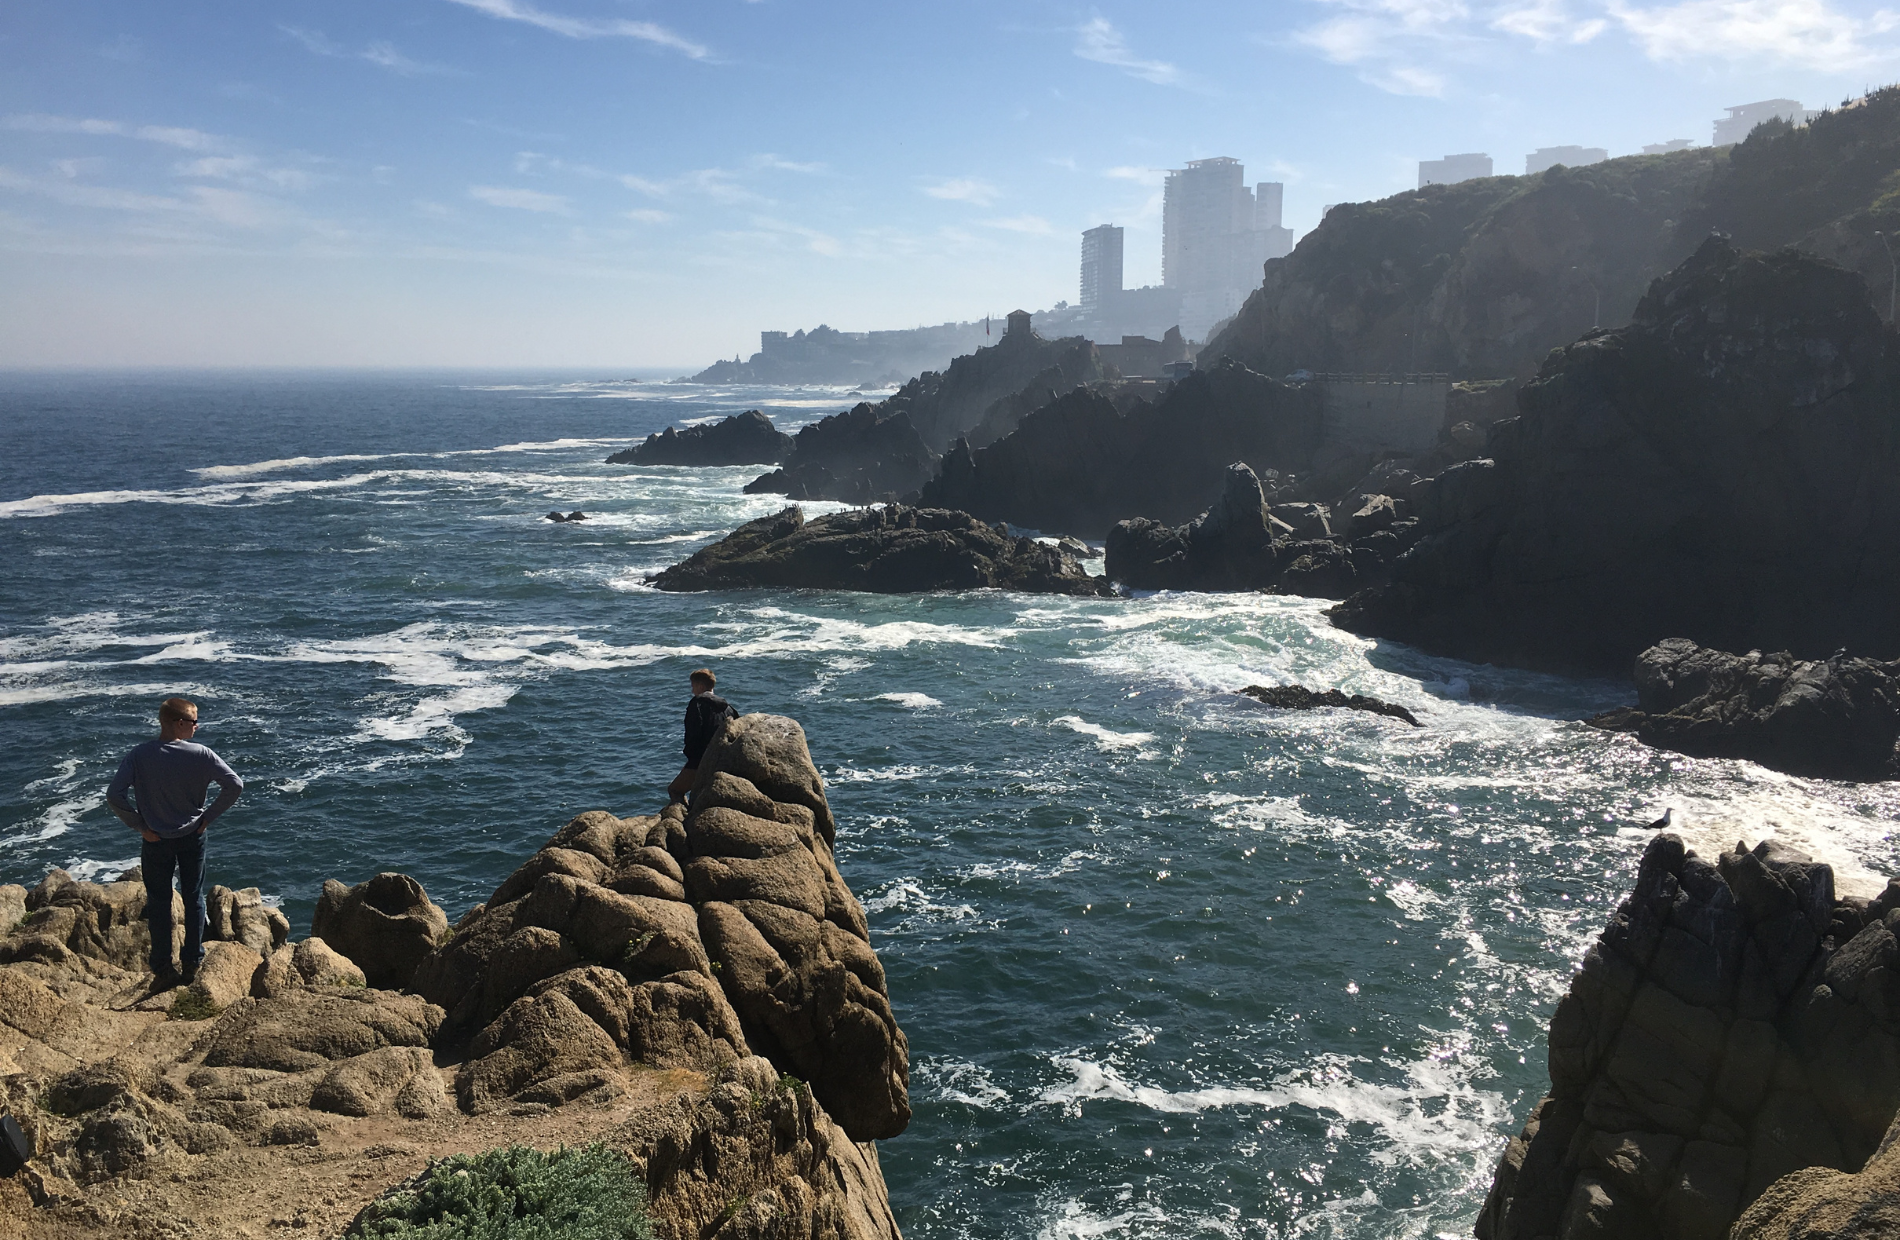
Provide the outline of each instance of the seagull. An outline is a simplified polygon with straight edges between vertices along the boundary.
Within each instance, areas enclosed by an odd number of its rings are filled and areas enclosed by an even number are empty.
[[[1653,832],[1659,832],[1671,829],[1675,813],[1674,808],[1668,808],[1661,819],[1651,824],[1649,829]]]

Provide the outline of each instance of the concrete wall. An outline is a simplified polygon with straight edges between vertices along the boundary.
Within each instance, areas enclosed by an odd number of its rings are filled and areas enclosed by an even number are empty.
[[[1321,375],[1313,377],[1324,391],[1324,424],[1326,440],[1351,448],[1376,451],[1425,452],[1435,444],[1444,421],[1451,381],[1447,375]]]

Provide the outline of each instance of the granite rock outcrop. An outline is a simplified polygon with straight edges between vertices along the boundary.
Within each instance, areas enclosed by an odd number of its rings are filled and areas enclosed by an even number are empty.
[[[1884,662],[1838,654],[1825,660],[1800,660],[1786,652],[1737,654],[1703,648],[1685,639],[1671,638],[1643,652],[1634,663],[1638,705],[1600,714],[1588,722],[1606,730],[1634,732],[1644,743],[1694,756],[1740,758],[1792,774],[1862,781],[1900,779],[1900,660]]]
[[[661,590],[684,591],[724,589],[826,589],[894,593],[990,588],[1077,595],[1112,594],[1107,578],[1090,576],[1070,551],[1025,537],[1008,535],[962,512],[893,505],[830,514],[807,522],[797,506],[748,523],[724,538],[649,579]]]
[[[792,437],[780,431],[760,410],[751,410],[708,424],[691,426],[678,430],[670,426],[646,438],[642,443],[609,456],[606,464],[694,466],[715,466],[757,464],[776,464],[784,460],[792,448]]]
[[[944,456],[937,475],[921,491],[918,503],[958,509],[1025,528],[1099,539],[1119,521],[1143,517],[1169,526],[1189,522],[1220,498],[1227,465],[1243,460],[1258,470],[1304,471],[1323,436],[1323,397],[1313,385],[1289,385],[1227,361],[1184,377],[1152,401],[1139,401],[1124,411],[1106,394],[1087,389],[1073,390],[1022,418],[1015,432],[983,448],[959,443]]]
[[[1666,832],[1649,843],[1631,892],[1590,949],[1551,1021],[1548,1040],[1551,1088],[1504,1152],[1475,1232],[1479,1240],[1531,1240],[1535,1237],[1719,1240],[1752,1204],[1788,1201],[1789,1187],[1812,1188],[1821,1170],[1858,1174],[1881,1147],[1900,1107],[1900,1009],[1893,982],[1900,974],[1900,881],[1873,900],[1836,896],[1831,868],[1771,842],[1723,853],[1711,864]]]
[[[1519,418],[1493,427],[1485,457],[1455,465],[1410,494],[1424,535],[1383,587],[1356,595],[1330,614],[1341,627],[1475,660],[1620,675],[1641,652],[1669,635],[1728,650],[1785,649],[1810,660],[1844,647],[1881,659],[1900,655],[1900,578],[1882,568],[1900,556],[1900,495],[1885,482],[1900,470],[1900,344],[1875,312],[1860,277],[1799,253],[1745,254],[1712,237],[1692,257],[1652,287],[1626,329],[1593,333],[1551,355],[1536,381],[1521,391]]]
[[[797,723],[756,714],[726,724],[704,758],[692,809],[626,819],[598,810],[574,818],[437,944],[441,913],[413,879],[385,873],[353,888],[328,883],[320,901],[325,927],[353,949],[354,962],[317,936],[290,943],[251,888],[213,898],[215,939],[190,990],[166,991],[148,974],[139,876],[101,886],[56,872],[31,890],[0,886],[0,948],[0,1109],[20,1119],[32,1149],[26,1170],[0,1181],[0,1215],[21,1218],[28,1240],[78,1233],[127,1238],[191,1225],[221,1235],[269,1226],[341,1226],[360,1205],[382,1160],[413,1169],[420,1150],[485,1148],[504,1138],[548,1145],[610,1139],[645,1177],[656,1236],[801,1234],[891,1240],[898,1234],[871,1140],[898,1135],[909,1121],[908,1053],[860,907],[835,865],[833,814]],[[366,983],[366,977],[408,979],[408,992]],[[340,1160],[360,1170],[333,1175],[322,1169]]]

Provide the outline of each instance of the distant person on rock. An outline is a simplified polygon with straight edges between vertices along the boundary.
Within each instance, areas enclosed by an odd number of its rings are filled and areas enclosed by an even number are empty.
[[[141,868],[146,889],[146,916],[151,934],[150,967],[160,982],[169,982],[177,971],[189,982],[204,956],[205,903],[203,891],[206,829],[238,800],[244,783],[213,750],[192,740],[198,725],[198,705],[183,697],[171,697],[160,704],[160,738],[139,744],[124,757],[106,793],[112,813],[141,834]],[[175,869],[184,906],[185,932],[178,971],[172,965],[172,882]],[[219,797],[207,809],[206,797],[209,784],[219,784]]]
[[[716,678],[710,670],[700,669],[691,673],[689,680],[693,695],[687,704],[684,722],[684,749],[685,764],[668,788],[670,802],[683,802],[697,780],[699,762],[722,724],[729,719],[737,718],[738,714],[726,700],[714,693]]]

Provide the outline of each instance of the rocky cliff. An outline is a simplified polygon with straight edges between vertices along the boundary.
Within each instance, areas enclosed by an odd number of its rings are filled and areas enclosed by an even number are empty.
[[[1836,897],[1831,869],[1771,843],[1724,853],[1712,863],[1688,850],[1677,836],[1662,833],[1645,850],[1634,890],[1613,915],[1552,1017],[1548,1040],[1551,1089],[1506,1148],[1475,1232],[1479,1240],[1610,1237],[1634,1240],[1720,1240],[1747,1210],[1733,1237],[1869,1235],[1882,1233],[1801,1229],[1790,1222],[1827,1204],[1841,1218],[1878,1201],[1893,1216],[1892,1170],[1868,1162],[1890,1137],[1900,1103],[1899,882],[1873,901]]]
[[[1107,578],[1089,576],[1069,549],[1002,532],[962,512],[890,505],[832,514],[807,522],[797,506],[756,520],[649,579],[659,589],[675,591],[726,589],[827,589],[895,593],[992,588],[1076,595],[1113,594]]]
[[[0,1212],[24,1237],[264,1234],[267,1228],[340,1229],[374,1193],[438,1155],[518,1142],[546,1147],[603,1141],[625,1153],[644,1183],[655,1234],[668,1240],[789,1235],[892,1240],[898,1235],[871,1140],[898,1135],[909,1120],[907,1048],[859,907],[832,858],[833,814],[796,722],[757,714],[727,724],[703,760],[692,810],[625,819],[598,810],[576,817],[454,928],[414,881],[391,873],[351,888],[328,883],[319,905],[320,936],[293,943],[254,892],[220,892],[208,957],[189,991],[157,991],[143,964],[142,883],[81,884],[57,872],[31,892],[0,886],[0,923],[26,917],[0,940],[0,1102],[25,1128],[34,1154],[25,1171],[0,1181]]]
[[[1153,401],[1139,401],[1124,410],[1103,393],[1073,390],[1023,418],[1015,432],[982,449],[961,442],[944,457],[938,475],[922,488],[919,503],[965,510],[982,519],[1100,539],[1117,521],[1142,516],[1175,525],[1193,519],[1219,497],[1226,466],[1244,460],[1257,469],[1306,470],[1322,435],[1322,395],[1310,385],[1287,385],[1228,361],[1180,380]]]
[[[1394,372],[1436,371],[1478,377],[1532,376],[1548,350],[1567,344],[1595,324],[1615,327],[1626,322],[1650,280],[1672,268],[1712,231],[1726,232],[1745,248],[1795,247],[1846,266],[1883,291],[1892,276],[1877,231],[1900,229],[1900,91],[1888,87],[1798,128],[1780,122],[1762,126],[1737,146],[1610,160],[1585,167],[1427,187],[1371,203],[1338,206],[1285,258],[1266,263],[1264,284],[1202,351],[1204,361],[1228,355],[1263,373],[1284,374],[1295,369]]]
[[[913,492],[932,476],[939,452],[981,424],[989,435],[1001,433],[1023,409],[1042,403],[1054,394],[1103,379],[1107,374],[1093,345],[1080,337],[1049,341],[1021,329],[1002,338],[996,345],[956,359],[944,372],[925,372],[876,405],[866,402],[800,430],[782,468],[755,480],[745,488],[748,493],[776,493],[795,499],[827,499],[858,503],[888,501]]]
[[[792,437],[778,430],[760,410],[750,410],[715,423],[676,430],[669,426],[634,447],[606,457],[607,464],[706,466],[776,463],[784,459],[792,448]]]
[[[1876,782],[1900,778],[1900,660],[1884,662],[1838,654],[1826,660],[1800,660],[1785,652],[1736,654],[1699,647],[1686,639],[1667,639],[1638,656],[1634,673],[1639,705],[1605,713],[1589,720],[1595,727],[1636,733],[1644,743],[1694,756],[1742,758],[1793,774]]]
[[[1628,328],[1592,334],[1553,354],[1519,399],[1521,417],[1493,428],[1485,459],[1464,462],[1411,494],[1426,536],[1394,569],[1390,585],[1355,596],[1331,614],[1342,627],[1466,658],[1623,675],[1640,651],[1671,635],[1727,650],[1785,649],[1804,659],[1845,648],[1879,659],[1900,655],[1900,580],[1885,568],[1900,556],[1900,495],[1887,482],[1900,467],[1900,343],[1876,315],[1859,276],[1793,251],[1748,256],[1715,237],[1647,293]]]

